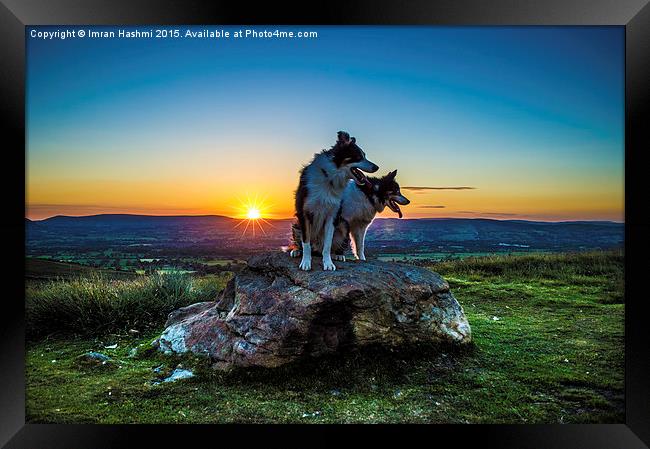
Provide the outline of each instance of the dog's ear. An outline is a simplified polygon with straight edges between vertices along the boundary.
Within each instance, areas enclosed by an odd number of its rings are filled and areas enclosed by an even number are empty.
[[[386,179],[390,181],[390,180],[394,180],[396,176],[397,172],[397,170],[395,170],[386,175]]]
[[[356,143],[356,138],[354,137],[352,137],[350,141],[353,145],[354,144]]]
[[[350,143],[350,137],[348,133],[343,131],[338,131],[337,134],[337,144],[344,145],[346,145]]]

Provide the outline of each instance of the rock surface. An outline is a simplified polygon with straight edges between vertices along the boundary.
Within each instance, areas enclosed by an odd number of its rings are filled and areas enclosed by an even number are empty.
[[[194,373],[190,370],[177,368],[166,378],[161,382],[174,382],[178,380],[194,377]]]
[[[107,355],[97,352],[91,351],[81,355],[77,357],[77,365],[82,368],[93,368],[97,367],[108,368],[113,368],[114,366],[111,359]]]
[[[161,351],[181,353],[189,351],[211,357],[216,369],[253,366],[275,367],[306,356],[314,356],[374,344],[395,347],[400,345],[433,342],[465,344],[471,341],[471,330],[461,306],[450,292],[448,283],[435,272],[415,266],[377,261],[357,262],[338,262],[335,273],[316,270],[305,272],[298,269],[298,259],[291,259],[288,254],[278,252],[258,255],[251,258],[246,268],[232,279],[215,302],[202,302],[179,309],[170,314],[164,332],[154,343]]]

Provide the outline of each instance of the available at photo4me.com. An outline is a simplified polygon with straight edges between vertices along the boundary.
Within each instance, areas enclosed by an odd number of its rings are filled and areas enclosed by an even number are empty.
[[[32,29],[28,32],[30,38],[46,40],[86,39],[180,39],[282,39],[304,38],[311,39],[318,38],[318,31],[314,30],[276,29],[246,29],[231,30],[215,28],[211,29],[207,28],[200,29],[158,28],[141,29],[137,28],[128,29],[124,28],[115,29],[107,27],[104,29],[76,28],[45,30]]]

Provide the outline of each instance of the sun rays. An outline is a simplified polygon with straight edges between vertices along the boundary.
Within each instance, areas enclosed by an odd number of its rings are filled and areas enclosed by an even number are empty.
[[[241,220],[233,227],[237,228],[243,225],[241,237],[245,237],[248,231],[254,237],[260,231],[263,235],[267,235],[263,225],[274,227],[269,221],[264,218],[272,206],[266,203],[266,197],[260,199],[257,194],[253,198],[247,195],[245,200],[238,199],[238,205],[233,207],[237,211],[235,216]]]

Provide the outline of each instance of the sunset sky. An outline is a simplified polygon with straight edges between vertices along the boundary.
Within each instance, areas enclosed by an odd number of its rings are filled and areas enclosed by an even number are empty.
[[[406,218],[449,217],[550,220],[623,220],[624,142],[624,29],[620,27],[280,27],[280,29],[318,31],[316,39],[139,39],[27,39],[27,217],[37,220],[55,215],[85,215],[105,213],[172,215],[216,214],[242,216],[242,203],[257,197],[267,218],[291,217],[299,169],[319,150],[332,146],[338,130],[348,130],[383,174],[398,168],[397,180],[412,204],[402,208]],[[36,27],[40,30],[66,29],[62,27]],[[234,32],[241,27],[218,27]]]

